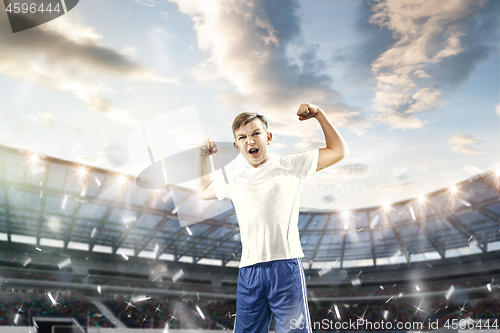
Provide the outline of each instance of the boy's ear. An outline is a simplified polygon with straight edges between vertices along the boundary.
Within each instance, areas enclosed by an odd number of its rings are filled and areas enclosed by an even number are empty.
[[[233,145],[238,152],[240,151],[239,146],[235,143],[237,142],[233,142]]]
[[[272,134],[273,133],[269,132],[267,134],[267,144],[269,145],[271,143],[272,139]]]

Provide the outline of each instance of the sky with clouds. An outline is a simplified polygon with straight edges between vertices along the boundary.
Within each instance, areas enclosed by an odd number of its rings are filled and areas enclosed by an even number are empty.
[[[323,146],[323,137],[316,120],[299,122],[295,114],[300,103],[309,102],[321,106],[347,141],[351,153],[345,160],[308,178],[303,184],[302,207],[325,209],[348,209],[379,205],[415,197],[450,185],[499,166],[500,153],[499,138],[499,1],[439,0],[387,0],[383,1],[315,0],[232,1],[225,0],[108,0],[104,1],[82,1],[71,11],[59,18],[29,30],[12,33],[5,10],[0,12],[0,144],[132,175],[139,173],[138,149],[130,140],[146,123],[148,137],[162,150],[155,151],[157,159],[191,148],[205,136],[221,142],[232,142],[231,122],[239,112],[256,110],[268,117],[273,138],[270,150],[275,154],[302,151]],[[167,121],[167,112],[176,112],[175,120]],[[190,111],[183,115],[178,111],[188,107]]]

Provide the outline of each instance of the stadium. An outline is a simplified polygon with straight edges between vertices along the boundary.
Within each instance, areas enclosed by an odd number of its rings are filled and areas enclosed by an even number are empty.
[[[304,321],[316,332],[473,333],[485,330],[500,333],[500,129],[500,0],[439,0],[4,0],[0,10],[0,333],[123,333],[303,332]],[[248,274],[248,292],[243,286],[243,271],[272,266],[275,282]],[[258,122],[240,115],[258,112]]]
[[[229,200],[217,202],[197,215],[209,216],[212,209],[226,211],[183,228],[177,218],[175,205],[169,191],[148,190],[136,186],[134,178],[108,171],[12,148],[0,146],[0,248],[1,284],[0,332],[170,332],[229,331],[233,329],[236,306],[236,285],[241,246],[236,215]],[[500,256],[500,171],[489,171],[456,184],[413,199],[393,203],[389,205],[344,211],[300,211],[299,228],[305,257],[303,261],[307,279],[309,310],[314,331],[389,331],[406,332],[439,330],[498,329]],[[183,207],[194,212],[199,209],[194,202],[195,192],[184,188]]]

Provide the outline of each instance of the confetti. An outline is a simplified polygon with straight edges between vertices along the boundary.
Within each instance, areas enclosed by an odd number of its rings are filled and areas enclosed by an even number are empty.
[[[172,279],[174,283],[178,280],[184,275],[184,271],[181,269],[175,273],[172,277]]]
[[[154,257],[156,258],[158,254],[159,248],[159,246],[156,242],[155,244],[154,253]]]
[[[193,234],[191,230],[187,225],[185,228],[187,232],[189,235],[190,236],[194,235]]]
[[[70,258],[68,258],[64,260],[58,264],[59,269],[61,269],[65,267],[66,267],[71,264],[71,262]]]
[[[122,217],[122,221],[124,224],[133,223],[131,222],[136,222],[137,220],[136,216],[134,215],[130,215],[132,216],[124,216]]]
[[[80,192],[80,196],[83,197],[87,196],[86,195],[87,189],[87,184],[83,184],[82,188]]]
[[[491,284],[490,283],[486,285],[489,292],[491,293],[492,291]]]
[[[298,322],[300,326],[304,325],[304,317],[303,313],[300,313],[299,317],[297,319],[297,324]]]
[[[122,253],[120,254],[124,260],[128,261],[129,259],[129,258],[126,254]]]
[[[370,224],[370,228],[373,229],[376,227],[380,219],[378,215],[375,215],[375,216],[371,222]]]
[[[23,266],[26,267],[32,260],[29,256],[23,263]]]
[[[201,310],[198,305],[195,305],[197,311],[202,319],[204,320],[206,319],[205,316]]]
[[[97,291],[100,295],[102,293],[101,286],[97,286]]]
[[[96,183],[99,187],[101,186],[101,182],[100,181],[97,177],[96,175],[94,178],[94,179]]]
[[[327,266],[318,271],[318,275],[321,276],[323,276],[330,272],[332,270],[330,266]]]
[[[71,151],[74,155],[82,146],[83,145],[81,141],[79,141],[71,150]]]
[[[385,304],[386,303],[390,302],[393,298],[393,296],[392,296],[387,300],[386,300]]]
[[[334,303],[334,307],[336,315],[338,320],[342,320],[341,317],[339,309],[337,305],[335,304]]]
[[[415,285],[415,288],[417,291],[418,292],[421,290],[419,286],[417,285]]]
[[[378,287],[382,290],[386,289],[381,285]]]
[[[351,284],[354,286],[360,286],[362,283],[360,279],[358,278],[351,280]]]
[[[19,320],[20,315],[18,314],[20,313],[16,313],[14,317],[14,320],[13,321],[15,325],[17,325]]]
[[[413,206],[409,206],[409,210],[413,221],[416,222],[416,219],[414,211],[412,207]]]
[[[455,287],[452,285],[451,285],[447,292],[445,296],[446,299],[449,300],[454,292],[455,291]]]
[[[47,294],[53,306],[56,306],[58,304],[56,300],[54,298],[50,292]]]
[[[132,298],[132,303],[136,302],[135,303],[151,299],[151,297],[147,297],[146,295],[138,295],[140,296],[136,296]]]
[[[404,167],[402,167],[394,173],[393,172],[393,177],[399,180],[402,180],[408,177],[407,169]]]
[[[469,242],[469,247],[478,247],[478,243],[476,239],[473,239],[473,240]]]
[[[68,195],[66,193],[63,198],[63,200],[61,206],[62,209],[65,210],[68,199]]]
[[[348,276],[348,272],[345,270],[340,270],[339,273],[339,278],[343,280],[345,280]]]
[[[97,228],[93,228],[92,232],[91,233],[91,238],[95,238],[96,237],[98,233],[98,229]]]
[[[385,309],[383,313],[383,317],[386,321],[388,318],[389,312],[386,310]]]

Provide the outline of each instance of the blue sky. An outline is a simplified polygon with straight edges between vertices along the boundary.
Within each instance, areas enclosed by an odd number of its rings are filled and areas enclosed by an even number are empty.
[[[270,152],[277,154],[322,147],[323,138],[316,121],[299,122],[294,115],[300,103],[311,102],[323,108],[344,137],[351,151],[349,157],[337,165],[312,176],[303,184],[302,207],[326,209],[350,209],[384,204],[418,196],[452,184],[499,166],[499,115],[494,112],[499,104],[499,1],[436,0],[432,1],[304,1],[108,0],[104,1],[82,1],[66,15],[36,28],[13,34],[4,11],[0,15],[0,144],[133,175],[138,173],[128,138],[139,124],[174,110],[194,105],[203,129],[202,136],[221,141],[233,141],[230,126],[233,118],[242,111],[256,110],[268,116],[274,137]],[[167,155],[192,146],[201,135],[188,117],[184,124],[166,124],[162,136],[163,154]],[[179,139],[178,130],[194,140]]]

